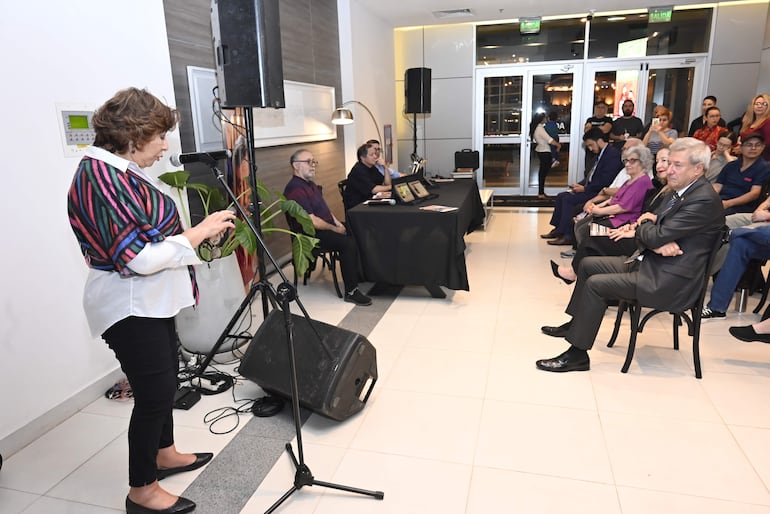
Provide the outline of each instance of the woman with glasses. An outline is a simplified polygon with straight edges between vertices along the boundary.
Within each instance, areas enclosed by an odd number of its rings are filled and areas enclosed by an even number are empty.
[[[676,130],[670,127],[671,117],[671,111],[661,105],[656,108],[658,116],[652,120],[650,128],[645,135],[643,139],[643,143],[650,151],[654,160],[660,148],[668,148],[673,141],[677,139],[677,134]]]
[[[746,135],[753,133],[761,133],[765,141],[770,141],[770,124],[767,119],[770,119],[770,95],[762,93],[755,96],[748,106],[743,118],[740,133],[740,142],[744,141]],[[770,147],[766,146],[762,156],[766,160],[770,160]],[[734,147],[734,153],[740,154],[740,146]]]
[[[608,229],[604,235],[591,235],[591,225],[597,224],[612,229],[635,223],[645,206],[645,201],[650,198],[648,191],[657,191],[649,176],[653,163],[653,158],[648,148],[638,145],[627,148],[623,154],[623,162],[629,178],[610,199],[595,205],[586,206],[590,215],[575,226],[577,246],[577,250],[570,266],[560,266],[552,260],[551,265],[554,275],[570,285],[576,278],[576,271],[581,260],[588,255],[625,255],[617,251],[625,251],[626,245],[618,245],[606,236],[612,231]],[[660,151],[666,154],[665,168],[667,171],[667,148]],[[634,245],[629,254],[636,250]]]

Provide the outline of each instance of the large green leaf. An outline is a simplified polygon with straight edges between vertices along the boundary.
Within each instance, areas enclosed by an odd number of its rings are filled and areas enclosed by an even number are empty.
[[[187,186],[190,175],[189,173],[183,170],[179,170],[172,172],[167,172],[163,174],[158,177],[161,181],[174,188],[181,189]]]
[[[293,263],[297,272],[298,277],[304,276],[311,263],[315,260],[313,253],[313,249],[318,245],[319,241],[318,239],[304,234],[297,234],[292,238],[293,258]]]
[[[281,203],[281,211],[287,214],[296,220],[301,225],[303,234],[315,235],[315,229],[311,220],[307,212],[294,200],[284,200]]]

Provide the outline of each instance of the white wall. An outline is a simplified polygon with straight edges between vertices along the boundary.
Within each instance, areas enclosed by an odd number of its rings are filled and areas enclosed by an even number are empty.
[[[338,8],[342,89],[342,98],[336,99],[339,106],[345,101],[356,100],[362,102],[371,110],[379,126],[380,133],[384,139],[383,126],[389,123],[392,127],[394,140],[394,158],[397,151],[395,144],[396,123],[394,114],[396,110],[392,92],[393,82],[393,66],[394,58],[393,27],[373,14],[354,0],[338,0]],[[355,123],[339,129],[344,133],[346,173],[356,162],[356,148],[367,140],[377,138],[377,132],[370,117],[360,106],[352,105],[348,107],[354,115]]]
[[[5,159],[0,217],[3,222],[2,265],[0,269],[0,307],[3,313],[0,328],[0,404],[4,408],[0,423],[0,450],[6,457],[106,390],[117,375],[117,360],[102,341],[89,335],[81,304],[86,268],[67,220],[66,195],[78,158],[64,158],[55,106],[59,102],[99,105],[120,89],[130,86],[145,87],[171,105],[175,105],[162,0],[135,0],[127,4],[98,0],[74,0],[66,2],[17,2],[0,17],[0,63],[6,72],[0,86],[5,112],[2,125],[2,148]],[[181,149],[177,132],[170,134],[171,153]],[[160,163],[154,173],[166,171]]]
[[[448,176],[454,169],[454,153],[459,150],[472,147],[473,93],[473,78],[475,62],[475,25],[463,23],[396,30],[395,98],[399,114],[404,111],[405,98],[404,75],[406,69],[418,67],[431,68],[431,113],[417,114],[417,154],[426,159],[425,169],[427,174]],[[414,114],[399,115],[398,130],[399,165],[402,169],[410,166],[409,157],[414,150]]]
[[[729,121],[743,114],[749,102],[755,95],[761,82],[768,83],[767,73],[760,74],[761,69],[760,62],[765,34],[768,11],[768,3],[736,5],[720,5],[716,11],[716,20],[707,93],[716,96],[724,118]],[[696,98],[693,103],[700,105],[700,99]],[[740,38],[734,37],[740,33]]]
[[[756,92],[759,93],[766,92],[770,92],[770,10],[768,10],[767,17],[765,23],[765,29],[761,54],[761,62],[759,72],[759,79]]]

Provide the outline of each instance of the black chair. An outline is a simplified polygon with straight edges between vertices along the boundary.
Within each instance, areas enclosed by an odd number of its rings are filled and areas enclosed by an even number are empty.
[[[303,285],[307,285],[307,281],[317,266],[318,259],[321,258],[321,269],[327,268],[331,271],[334,286],[336,293],[339,298],[344,298],[339,285],[339,281],[337,275],[337,263],[339,259],[339,253],[335,250],[327,249],[320,246],[313,249],[314,260],[308,268],[303,277]],[[290,230],[296,233],[303,233],[302,228],[296,221],[287,214],[286,217]],[[298,276],[296,268],[294,264],[294,242],[292,239],[292,251],[293,281],[296,288],[298,281]]]
[[[331,250],[320,248],[314,248],[313,253],[315,259],[311,265],[308,268],[303,277],[303,285],[307,285],[308,279],[315,270],[317,266],[318,259],[321,258],[321,269],[327,268],[331,271],[334,286],[336,293],[339,298],[343,298],[337,275],[337,262],[339,258],[337,250]],[[294,284],[297,287],[298,279],[298,274],[295,266],[293,274]]]
[[[694,303],[677,311],[670,311],[673,317],[673,348],[679,351],[679,328],[682,324],[682,318],[686,321],[688,328],[688,335],[692,336],[693,346],[693,358],[696,378],[702,378],[699,350],[701,315],[709,282],[711,265],[718,250],[725,240],[727,232],[725,227],[716,238],[712,249],[700,278],[701,284],[700,292]],[[612,335],[607,345],[612,348],[617,338],[624,311],[628,310],[630,314],[630,320],[631,332],[625,361],[621,370],[623,373],[627,373],[633,358],[638,333],[642,332],[645,325],[650,318],[664,311],[654,309],[649,312],[640,320],[641,311],[645,306],[636,301],[623,300],[620,303]]]
[[[339,181],[337,185],[343,203],[343,207],[345,204],[345,198],[344,194],[348,181],[347,179],[342,179],[344,180]]]

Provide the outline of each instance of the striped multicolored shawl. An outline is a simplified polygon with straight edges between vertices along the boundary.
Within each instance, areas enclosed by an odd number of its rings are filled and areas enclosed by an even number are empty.
[[[124,172],[99,159],[84,156],[79,165],[68,194],[68,211],[70,224],[79,242],[81,250],[89,267],[100,270],[117,272],[124,276],[136,275],[127,265],[147,244],[163,241],[165,237],[182,233],[182,228],[175,203],[170,197],[130,170]],[[197,299],[193,268],[190,267],[194,293]]]

